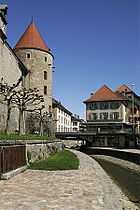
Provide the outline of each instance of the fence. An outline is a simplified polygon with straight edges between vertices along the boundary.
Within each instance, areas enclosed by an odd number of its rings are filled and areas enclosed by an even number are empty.
[[[24,145],[19,145],[17,146],[1,146],[0,149],[0,175],[16,169],[22,166],[26,165],[26,146]]]

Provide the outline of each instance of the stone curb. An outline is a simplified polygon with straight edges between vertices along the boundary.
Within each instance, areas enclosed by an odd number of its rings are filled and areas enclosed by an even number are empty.
[[[14,176],[15,176],[21,173],[27,169],[27,166],[23,166],[21,167],[11,171],[4,174],[2,174],[1,179],[7,180]]]

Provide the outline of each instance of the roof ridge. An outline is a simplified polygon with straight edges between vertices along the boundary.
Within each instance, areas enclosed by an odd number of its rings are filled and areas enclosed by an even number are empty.
[[[106,85],[101,86],[104,87],[104,86],[110,91],[114,94],[114,91],[113,91]]]
[[[97,91],[97,92],[88,99],[85,101],[83,102],[85,103],[95,101],[104,101],[119,100],[126,100],[126,98],[122,97],[118,94],[115,94],[108,86],[104,85]]]
[[[129,90],[125,92],[131,91],[129,92],[133,92],[131,89],[124,84],[123,84],[113,92],[118,92],[116,91],[123,92],[119,90],[126,88],[124,89],[128,89]],[[123,91],[124,91],[124,90],[123,89]]]

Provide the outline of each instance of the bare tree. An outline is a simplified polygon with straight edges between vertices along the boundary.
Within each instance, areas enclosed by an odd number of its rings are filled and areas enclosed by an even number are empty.
[[[11,108],[13,107],[12,102],[12,100],[16,93],[15,88],[18,87],[19,83],[22,81],[22,77],[20,77],[20,78],[16,84],[14,84],[11,86],[6,83],[3,82],[3,78],[1,78],[0,85],[0,103],[6,105],[7,107],[7,111],[6,126],[5,130],[6,134],[9,134],[10,132],[10,128],[9,130],[10,124],[10,118]]]
[[[18,107],[19,111],[19,135],[25,134],[24,133],[24,121],[25,123],[24,116],[24,112],[32,112],[38,109],[40,104],[43,102],[44,102],[44,100],[43,96],[38,94],[39,90],[35,88],[34,89],[28,88],[30,89],[26,89],[25,87],[22,87],[22,88],[15,92],[15,94],[12,98],[12,103],[16,105]]]
[[[29,116],[31,120],[32,118],[35,124],[35,120],[38,121],[39,127],[39,135],[42,136],[44,135],[44,131],[43,127],[45,126],[42,126],[47,124],[45,123],[48,123],[52,116],[52,114],[47,112],[43,112],[43,110],[45,107],[43,104],[42,107],[38,108],[32,113],[31,114],[30,116]]]

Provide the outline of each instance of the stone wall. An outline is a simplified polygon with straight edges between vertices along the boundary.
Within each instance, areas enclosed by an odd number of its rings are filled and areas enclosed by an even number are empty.
[[[5,42],[0,38],[0,80],[3,76],[3,81],[7,83],[12,86],[12,85],[17,83],[18,79],[22,76],[22,73],[19,66],[19,63],[16,57],[13,53],[11,49],[7,43]]]
[[[0,36],[0,81],[2,77],[3,78],[3,82],[6,83],[11,86],[14,84],[18,84],[17,83],[22,75],[22,74],[21,70],[19,66],[19,62],[17,58],[12,51],[12,50],[7,43],[8,42],[3,41]],[[7,112],[7,108],[4,104],[3,106],[0,102],[0,131],[4,131],[6,123]],[[12,109],[11,115],[10,128],[11,132],[13,132],[17,129],[18,119],[18,111],[14,109]]]
[[[19,145],[26,145],[26,155],[27,163],[32,162],[38,161],[38,160],[47,158],[48,157],[55,154],[63,149],[63,145],[61,140],[0,140],[0,146],[4,146]]]
[[[52,110],[52,67],[53,59],[52,55],[44,51],[36,49],[18,49],[16,52],[16,54],[24,64],[26,67],[30,72],[27,79],[26,80],[26,87],[29,88],[35,88],[39,89],[40,93],[38,94],[43,95],[44,99],[45,107],[46,111],[48,111],[48,113],[51,108]],[[44,86],[47,86],[47,93],[45,96],[44,93]],[[47,72],[47,77],[45,80],[44,77],[44,71]],[[27,57],[27,54],[30,54],[30,58]],[[46,61],[45,59],[46,57]]]
[[[71,148],[78,147],[83,145],[83,141],[79,141],[69,140],[62,140],[63,145],[67,148]]]
[[[59,140],[50,140],[52,141],[46,140],[0,140],[0,155],[2,146],[8,146],[6,147],[13,146],[26,145],[26,162],[27,164],[16,169],[3,174],[1,174],[1,169],[0,172],[0,179],[8,179],[22,172],[27,169],[27,165],[31,162],[36,162],[36,161],[44,159],[55,154],[63,149],[63,145],[61,141]],[[0,166],[1,164],[1,160],[0,161]],[[1,155],[0,157],[1,158]]]
[[[27,159],[28,163],[30,162],[34,162],[39,160],[44,159],[62,150],[62,142],[60,141],[43,141],[45,140],[40,141],[35,140],[33,141],[28,141],[26,144],[27,155]]]

